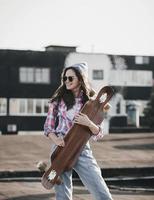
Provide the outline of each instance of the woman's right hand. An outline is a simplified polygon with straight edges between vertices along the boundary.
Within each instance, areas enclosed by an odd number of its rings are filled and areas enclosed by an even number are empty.
[[[52,142],[58,146],[60,146],[64,147],[65,145],[64,139],[60,137],[58,137],[53,133],[51,133],[48,135],[49,137],[52,141]]]
[[[54,142],[57,146],[60,146],[64,147],[65,145],[64,139],[59,137],[57,137]]]

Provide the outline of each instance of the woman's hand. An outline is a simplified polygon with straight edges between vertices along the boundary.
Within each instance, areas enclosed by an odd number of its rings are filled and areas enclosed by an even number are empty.
[[[86,114],[80,113],[76,115],[75,118],[74,122],[78,124],[85,125],[85,126],[89,126],[91,122],[91,121]]]
[[[65,145],[64,139],[59,137],[57,137],[55,141],[55,143],[56,145],[64,147]]]
[[[75,116],[75,121],[74,122],[78,124],[84,125],[88,127],[90,128],[88,129],[90,129],[92,133],[97,135],[99,133],[100,129],[96,124],[92,122],[86,114],[80,113]]]
[[[64,147],[65,146],[65,142],[63,138],[59,137],[57,137],[54,133],[50,133],[49,136],[49,137],[52,141],[52,142],[58,146],[60,146]]]

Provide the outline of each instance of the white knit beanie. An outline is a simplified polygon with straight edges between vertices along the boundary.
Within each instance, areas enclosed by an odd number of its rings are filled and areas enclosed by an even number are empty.
[[[72,67],[75,68],[78,70],[83,74],[88,77],[88,64],[85,62],[81,62],[83,63],[81,63],[74,64],[68,67]],[[67,67],[66,66],[66,68],[67,68]]]

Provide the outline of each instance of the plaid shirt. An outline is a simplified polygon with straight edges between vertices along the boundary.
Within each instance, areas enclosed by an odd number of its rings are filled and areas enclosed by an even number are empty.
[[[49,104],[49,108],[46,120],[44,126],[44,133],[47,137],[49,133],[55,133],[58,137],[59,133],[61,135],[66,135],[72,126],[74,122],[74,116],[78,113],[79,113],[83,105],[82,102],[82,98],[80,97],[75,99],[76,102],[72,109],[67,110],[67,108],[63,100],[60,101],[58,106],[57,107],[57,102],[53,102]],[[100,130],[98,134],[92,136],[93,140],[97,140],[102,138],[104,134],[103,133],[103,126],[102,128],[103,122],[100,127]],[[58,117],[58,124],[56,128],[55,125],[57,117]]]

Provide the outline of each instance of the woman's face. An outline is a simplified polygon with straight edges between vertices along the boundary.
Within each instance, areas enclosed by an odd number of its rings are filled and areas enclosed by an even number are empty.
[[[80,89],[80,85],[81,85],[79,80],[74,71],[75,70],[69,69],[66,71],[64,78],[63,76],[64,85],[65,84],[67,89],[73,91],[71,92],[76,92]]]

